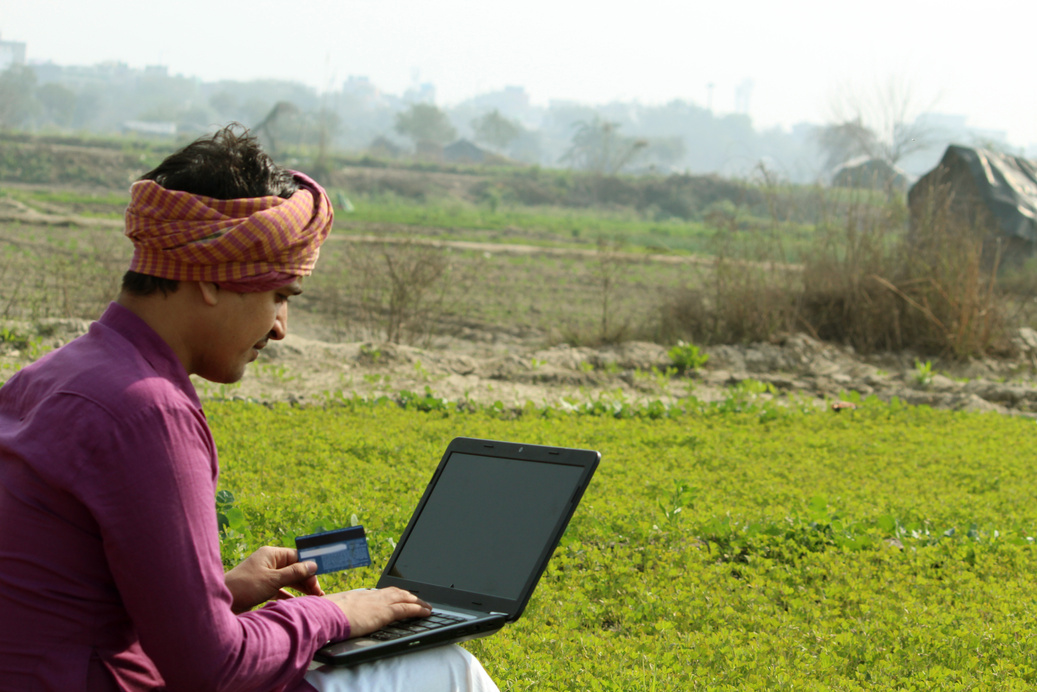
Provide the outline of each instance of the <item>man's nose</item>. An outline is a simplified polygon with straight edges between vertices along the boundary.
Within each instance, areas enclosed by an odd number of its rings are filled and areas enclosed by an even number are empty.
[[[279,306],[276,314],[274,323],[269,334],[269,339],[279,340],[283,339],[287,333],[288,313],[288,305],[286,301]]]

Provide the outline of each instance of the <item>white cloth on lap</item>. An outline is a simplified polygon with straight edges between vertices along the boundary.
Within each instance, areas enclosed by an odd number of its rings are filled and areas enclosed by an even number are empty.
[[[374,661],[349,668],[322,666],[307,673],[305,679],[320,692],[499,692],[498,688],[475,657],[465,649],[455,645],[448,645]]]

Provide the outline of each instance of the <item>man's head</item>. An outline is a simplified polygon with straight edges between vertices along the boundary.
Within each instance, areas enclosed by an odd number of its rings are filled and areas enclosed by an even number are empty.
[[[242,126],[232,125],[200,138],[164,159],[158,166],[140,177],[138,181],[151,180],[167,190],[184,192],[220,200],[272,196],[288,199],[299,189],[299,183],[290,171],[280,167],[262,150],[257,139]],[[122,289],[134,295],[143,296],[159,292],[165,294],[176,291],[179,281],[130,271],[123,276]]]
[[[189,372],[220,382],[236,381],[270,338],[281,339],[286,331],[288,298],[301,292],[301,278],[312,272],[321,244],[330,230],[333,216],[330,202],[324,190],[307,176],[276,166],[244,129],[230,127],[196,141],[172,155],[134,184],[126,214],[126,233],[136,248],[130,270],[125,276],[119,301],[145,319],[174,349]]]

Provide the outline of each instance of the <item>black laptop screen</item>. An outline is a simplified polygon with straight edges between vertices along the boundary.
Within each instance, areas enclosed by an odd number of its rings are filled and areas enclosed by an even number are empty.
[[[456,452],[451,455],[423,509],[406,539],[390,572],[393,577],[509,599],[518,598],[561,518],[565,517],[584,470],[581,466],[479,456]]]

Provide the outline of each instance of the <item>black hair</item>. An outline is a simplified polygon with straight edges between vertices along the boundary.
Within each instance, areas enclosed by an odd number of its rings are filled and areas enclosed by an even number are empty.
[[[203,136],[167,157],[157,167],[141,176],[138,180],[152,180],[167,189],[205,196],[217,199],[236,199],[275,195],[287,199],[299,189],[299,185],[290,171],[279,166],[263,151],[257,138],[239,123],[233,123],[209,135]],[[127,271],[123,278],[122,289],[134,295],[146,296],[159,291],[166,295],[177,290],[178,281]]]
[[[122,280],[122,290],[130,294],[143,297],[159,292],[165,295],[175,292],[179,286],[178,280],[162,278],[136,272],[131,270],[125,273]]]

